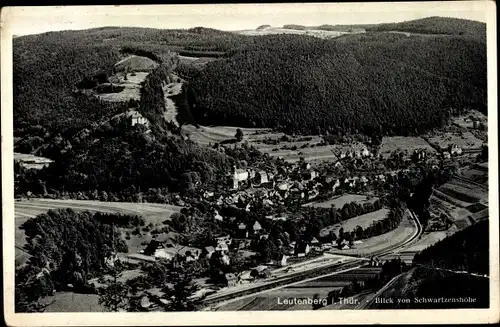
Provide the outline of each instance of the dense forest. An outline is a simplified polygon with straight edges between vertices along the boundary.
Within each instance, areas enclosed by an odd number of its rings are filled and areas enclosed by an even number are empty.
[[[431,34],[437,34],[458,35],[481,39],[481,40],[485,41],[486,37],[486,24],[481,22],[455,18],[443,17],[429,17],[420,19],[398,23],[381,24],[372,26],[367,29],[369,31],[398,31],[414,33]]]
[[[270,127],[290,133],[316,134],[320,133],[341,134],[361,132],[367,134],[379,133],[404,135],[421,133],[432,128],[442,126],[451,115],[467,108],[486,110],[486,49],[484,43],[460,37],[428,37],[381,33],[371,33],[345,36],[334,40],[323,40],[306,36],[289,35],[261,36],[252,44],[235,51],[230,58],[210,62],[190,83],[189,95],[194,117],[202,124],[223,124],[250,127]]]
[[[112,122],[103,125],[87,136],[74,141],[71,148],[63,154],[54,155],[55,162],[40,171],[27,171],[17,166],[18,177],[16,187],[16,194],[24,194],[28,191],[35,193],[63,194],[69,192],[106,192],[110,196],[124,198],[119,195],[134,195],[141,192],[145,192],[152,188],[166,188],[170,191],[189,190],[202,183],[206,185],[217,183],[234,164],[234,159],[214,149],[200,147],[192,142],[172,137],[155,138],[145,133],[143,126],[136,126],[132,129],[119,123],[114,126]]]
[[[489,274],[489,230],[488,221],[481,221],[444,239],[437,243],[425,249],[416,255],[414,259],[414,264],[454,270],[462,270],[474,273]]]
[[[103,117],[113,116],[118,105],[101,102],[83,95],[78,96],[73,92],[79,83],[86,78],[91,79],[99,74],[111,75],[114,64],[128,54],[145,56],[170,67],[176,64],[176,52],[188,51],[192,54],[203,55],[203,51],[215,52],[221,55],[239,46],[252,38],[232,33],[202,28],[182,30],[163,30],[147,28],[134,28],[107,27],[87,30],[54,32],[18,37],[13,40],[14,129],[16,136],[30,135],[30,126],[40,125],[49,134],[56,132],[63,133],[68,129],[74,128],[79,129],[88,127]]]
[[[404,298],[412,299],[407,303],[396,302],[389,304],[377,303],[371,309],[397,308],[402,309],[416,309],[485,308],[489,307],[489,256],[489,232],[488,221],[482,221],[440,241],[417,254],[413,261],[414,268],[405,275],[403,275],[401,280],[407,280],[402,285],[397,284],[381,296],[385,297]],[[434,299],[471,299],[471,301],[461,302],[440,302],[434,303],[414,300],[417,298]],[[472,275],[468,273],[482,274],[487,276]]]
[[[100,274],[106,270],[106,259],[113,253],[113,249],[119,252],[128,252],[127,245],[118,237],[113,237],[115,227],[107,223],[103,223],[100,214],[85,212],[78,213],[69,208],[59,210],[50,210],[46,213],[26,221],[21,227],[25,232],[27,239],[25,250],[31,255],[28,263],[16,270],[16,312],[37,311],[36,303],[39,298],[53,294],[54,291],[66,289],[68,284],[81,291],[85,291],[85,285],[88,279]],[[116,216],[117,221],[130,220],[125,216]],[[115,235],[119,235],[118,230]]]

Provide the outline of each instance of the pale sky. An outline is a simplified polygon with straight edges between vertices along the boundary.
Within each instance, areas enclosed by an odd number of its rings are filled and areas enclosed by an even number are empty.
[[[235,30],[254,29],[260,25],[268,24],[274,27],[280,27],[286,24],[295,24],[311,26],[325,24],[364,24],[397,22],[433,16],[456,17],[486,22],[486,12],[494,9],[494,4],[489,1],[447,1],[449,2],[371,3],[314,3],[268,4],[165,5],[143,6],[80,6],[40,7],[10,7],[2,11],[2,27],[8,26],[13,35],[36,34],[51,31],[84,29],[107,26],[147,27],[170,29],[202,26],[224,30]]]

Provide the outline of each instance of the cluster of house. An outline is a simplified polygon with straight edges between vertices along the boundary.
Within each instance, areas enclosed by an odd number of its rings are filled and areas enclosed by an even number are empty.
[[[361,143],[354,143],[347,145],[337,145],[332,149],[332,153],[339,159],[350,158],[355,158],[372,157],[373,155],[365,145]]]
[[[207,200],[211,200],[217,207],[234,207],[245,208],[246,211],[251,211],[254,206],[274,207],[285,204],[285,202],[301,202],[305,203],[313,200],[319,196],[322,192],[334,192],[339,189],[350,190],[360,187],[365,187],[371,183],[382,183],[394,181],[398,179],[398,171],[391,171],[379,174],[354,176],[339,178],[331,176],[322,176],[312,169],[309,174],[299,174],[299,176],[305,176],[308,178],[296,180],[297,175],[290,174],[285,177],[279,173],[275,174],[273,180],[264,185],[247,184],[247,188],[241,188],[216,196],[214,191],[205,191],[202,196]],[[216,209],[213,216],[215,220],[223,221],[228,218],[221,215]],[[286,216],[280,215],[274,215],[265,217],[268,219],[277,220],[286,220]],[[245,172],[250,176],[250,169]],[[305,167],[310,166],[307,163]]]

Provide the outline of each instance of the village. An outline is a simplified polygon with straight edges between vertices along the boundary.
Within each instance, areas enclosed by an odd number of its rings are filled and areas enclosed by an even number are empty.
[[[347,239],[335,234],[334,239],[302,238],[306,229],[303,225],[298,229],[299,239],[289,242],[280,242],[279,256],[269,256],[263,261],[258,259],[260,246],[269,238],[270,229],[275,225],[283,225],[298,218],[291,208],[307,207],[334,198],[354,195],[377,199],[383,197],[401,177],[418,173],[421,164],[436,170],[451,166],[456,170],[475,161],[477,151],[463,151],[461,147],[455,144],[450,144],[435,151],[424,148],[417,148],[412,151],[396,151],[387,157],[361,143],[355,145],[341,145],[336,148],[335,154],[338,160],[325,162],[310,162],[302,158],[296,163],[278,159],[276,166],[267,168],[245,167],[245,163],[233,169],[226,177],[226,185],[209,188],[197,185],[198,202],[204,203],[212,214],[205,217],[224,227],[222,233],[214,235],[204,246],[192,246],[188,244],[179,245],[168,237],[158,236],[136,254],[129,254],[127,258],[142,261],[169,260],[179,255],[189,261],[208,260],[209,264],[219,266],[220,277],[214,285],[210,279],[206,285],[210,290],[263,281],[276,278],[276,271],[295,272],[295,266],[327,255],[353,249],[363,243],[362,239]],[[235,255],[244,257],[247,264],[240,271],[231,260]],[[371,258],[370,265],[377,266],[382,263],[376,256]],[[179,199],[180,204],[192,203],[193,199]],[[254,212],[267,212],[263,217],[255,217]],[[289,239],[291,235],[286,231],[282,234]],[[249,266],[248,262],[253,263],[253,267]]]

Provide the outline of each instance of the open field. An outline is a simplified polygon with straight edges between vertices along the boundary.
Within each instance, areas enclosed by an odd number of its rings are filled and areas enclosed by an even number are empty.
[[[340,228],[344,228],[344,232],[349,232],[353,230],[358,226],[360,226],[364,229],[369,226],[374,222],[386,218],[390,210],[384,208],[379,210],[362,215],[343,221],[337,224],[331,225],[324,228],[320,231],[320,236],[325,236],[329,234],[333,231],[338,235]]]
[[[113,78],[117,81],[113,81],[114,85],[120,86],[125,88],[121,92],[115,93],[108,93],[96,94],[99,99],[104,101],[117,102],[125,102],[131,99],[140,100],[140,91],[142,86],[141,84],[146,78],[149,73],[145,72],[138,72],[134,73],[127,73],[127,80],[123,80],[123,76],[119,75],[115,75]]]
[[[115,71],[122,71],[126,70],[130,72],[135,72],[146,71],[146,72],[159,66],[159,64],[153,60],[143,56],[131,55],[115,63],[114,67]]]
[[[453,124],[454,124],[463,128],[474,128],[474,125],[473,120],[470,119],[471,117],[476,120],[478,120],[482,122],[486,125],[487,125],[487,117],[483,114],[478,111],[474,110],[471,110],[471,111],[464,115],[457,117],[456,116],[453,120]]]
[[[398,258],[404,261],[408,264],[411,264],[416,253],[417,253],[434,244],[443,239],[455,231],[450,230],[446,231],[438,231],[425,233],[421,235],[421,237],[416,239],[403,247],[392,253],[385,255],[380,258],[382,260],[389,260],[393,259]]]
[[[46,308],[45,312],[107,312],[106,308],[98,303],[100,297],[96,294],[84,294],[69,292],[57,292],[55,295],[47,297],[43,299],[43,303],[47,304],[53,301],[55,302],[51,304]]]
[[[30,154],[18,153],[14,152],[14,161],[18,161],[22,163],[23,167],[27,168],[28,169],[41,169],[46,166],[52,162],[53,161],[49,159],[44,157],[37,156]]]
[[[440,189],[437,190],[452,198],[456,201],[458,205],[465,207],[469,205],[477,202],[488,203],[488,190],[484,188],[462,180],[456,178],[438,188]]]
[[[167,122],[171,122],[178,126],[177,117],[178,110],[174,102],[170,97],[177,95],[182,92],[182,87],[183,83],[177,81],[167,85],[163,88],[164,94],[165,106],[165,110],[164,117]],[[177,76],[174,76],[174,79],[177,79]]]
[[[472,214],[466,209],[458,205],[455,199],[447,196],[445,194],[435,190],[433,194],[430,199],[430,211],[436,215],[439,216],[442,212],[448,215],[452,220],[457,221],[465,219]]]
[[[486,186],[488,185],[488,170],[484,171],[479,167],[481,166],[477,167],[472,166],[461,170],[460,175],[467,179],[468,179],[476,183],[482,184]]]
[[[212,127],[206,126],[202,126],[201,125],[199,129],[192,125],[183,125],[182,129],[185,135],[186,135],[193,141],[202,145],[207,145],[210,143],[218,143],[230,140],[235,138],[237,127],[223,126]],[[249,138],[251,134],[271,132],[272,131],[268,129],[252,128],[240,128],[244,135],[245,140]]]
[[[265,35],[288,34],[292,34],[307,35],[325,39],[338,37],[338,36],[346,34],[350,34],[350,33],[338,31],[331,31],[311,29],[302,30],[294,29],[288,29],[280,27],[270,27],[262,29],[257,29],[245,30],[237,31],[236,33],[244,35],[258,36]]]
[[[394,151],[399,150],[403,151],[407,150],[410,155],[414,150],[419,149],[425,149],[429,153],[436,153],[435,149],[430,146],[423,138],[419,137],[411,137],[395,136],[393,137],[383,137],[379,152],[384,158],[388,158]]]
[[[333,205],[335,207],[339,209],[343,207],[347,203],[355,202],[359,204],[372,203],[376,201],[378,197],[364,195],[354,194],[342,194],[331,199],[324,201],[318,202],[314,202],[303,205],[308,206],[325,208],[329,208]]]
[[[184,63],[196,65],[200,65],[200,66],[204,65],[209,62],[216,60],[217,60],[217,58],[211,57],[196,57],[179,55],[178,57],[181,63]]]
[[[436,134],[428,138],[429,143],[435,147],[443,150],[448,149],[449,144],[454,144],[460,147],[464,150],[476,150],[480,149],[483,144],[483,141],[475,137],[472,133],[467,131],[462,133],[442,132]]]
[[[327,252],[332,253],[350,255],[369,256],[380,252],[403,243],[414,235],[416,234],[417,228],[410,220],[407,213],[398,227],[391,231],[378,236],[363,240],[363,244],[358,244],[354,248],[343,250],[333,248]]]
[[[281,138],[286,134],[279,132],[275,132],[269,129],[259,128],[240,128],[244,135],[243,140],[255,147],[260,151],[274,157],[282,157],[285,161],[292,162],[299,161],[300,157],[304,157],[308,161],[319,160],[336,161],[337,157],[333,153],[334,145],[318,145],[323,139],[318,136],[298,137],[294,139],[290,137],[291,141],[282,141]],[[192,125],[183,125],[182,130],[191,140],[201,145],[205,145],[224,142],[229,142],[235,139],[236,131],[239,127],[223,126],[200,126],[197,128]]]
[[[158,224],[170,217],[172,213],[180,212],[181,207],[165,204],[143,203],[117,202],[108,202],[85,200],[63,200],[41,199],[25,200],[15,202],[15,230],[16,260],[16,265],[22,263],[27,259],[27,255],[22,249],[26,242],[24,232],[20,227],[25,221],[40,214],[44,213],[51,209],[55,209],[70,208],[82,211],[86,210],[110,213],[135,214],[144,217],[147,226],[148,223]],[[131,248],[134,248],[135,244],[147,240],[143,237],[151,237],[149,233],[141,237],[136,237],[132,235],[130,242]]]

